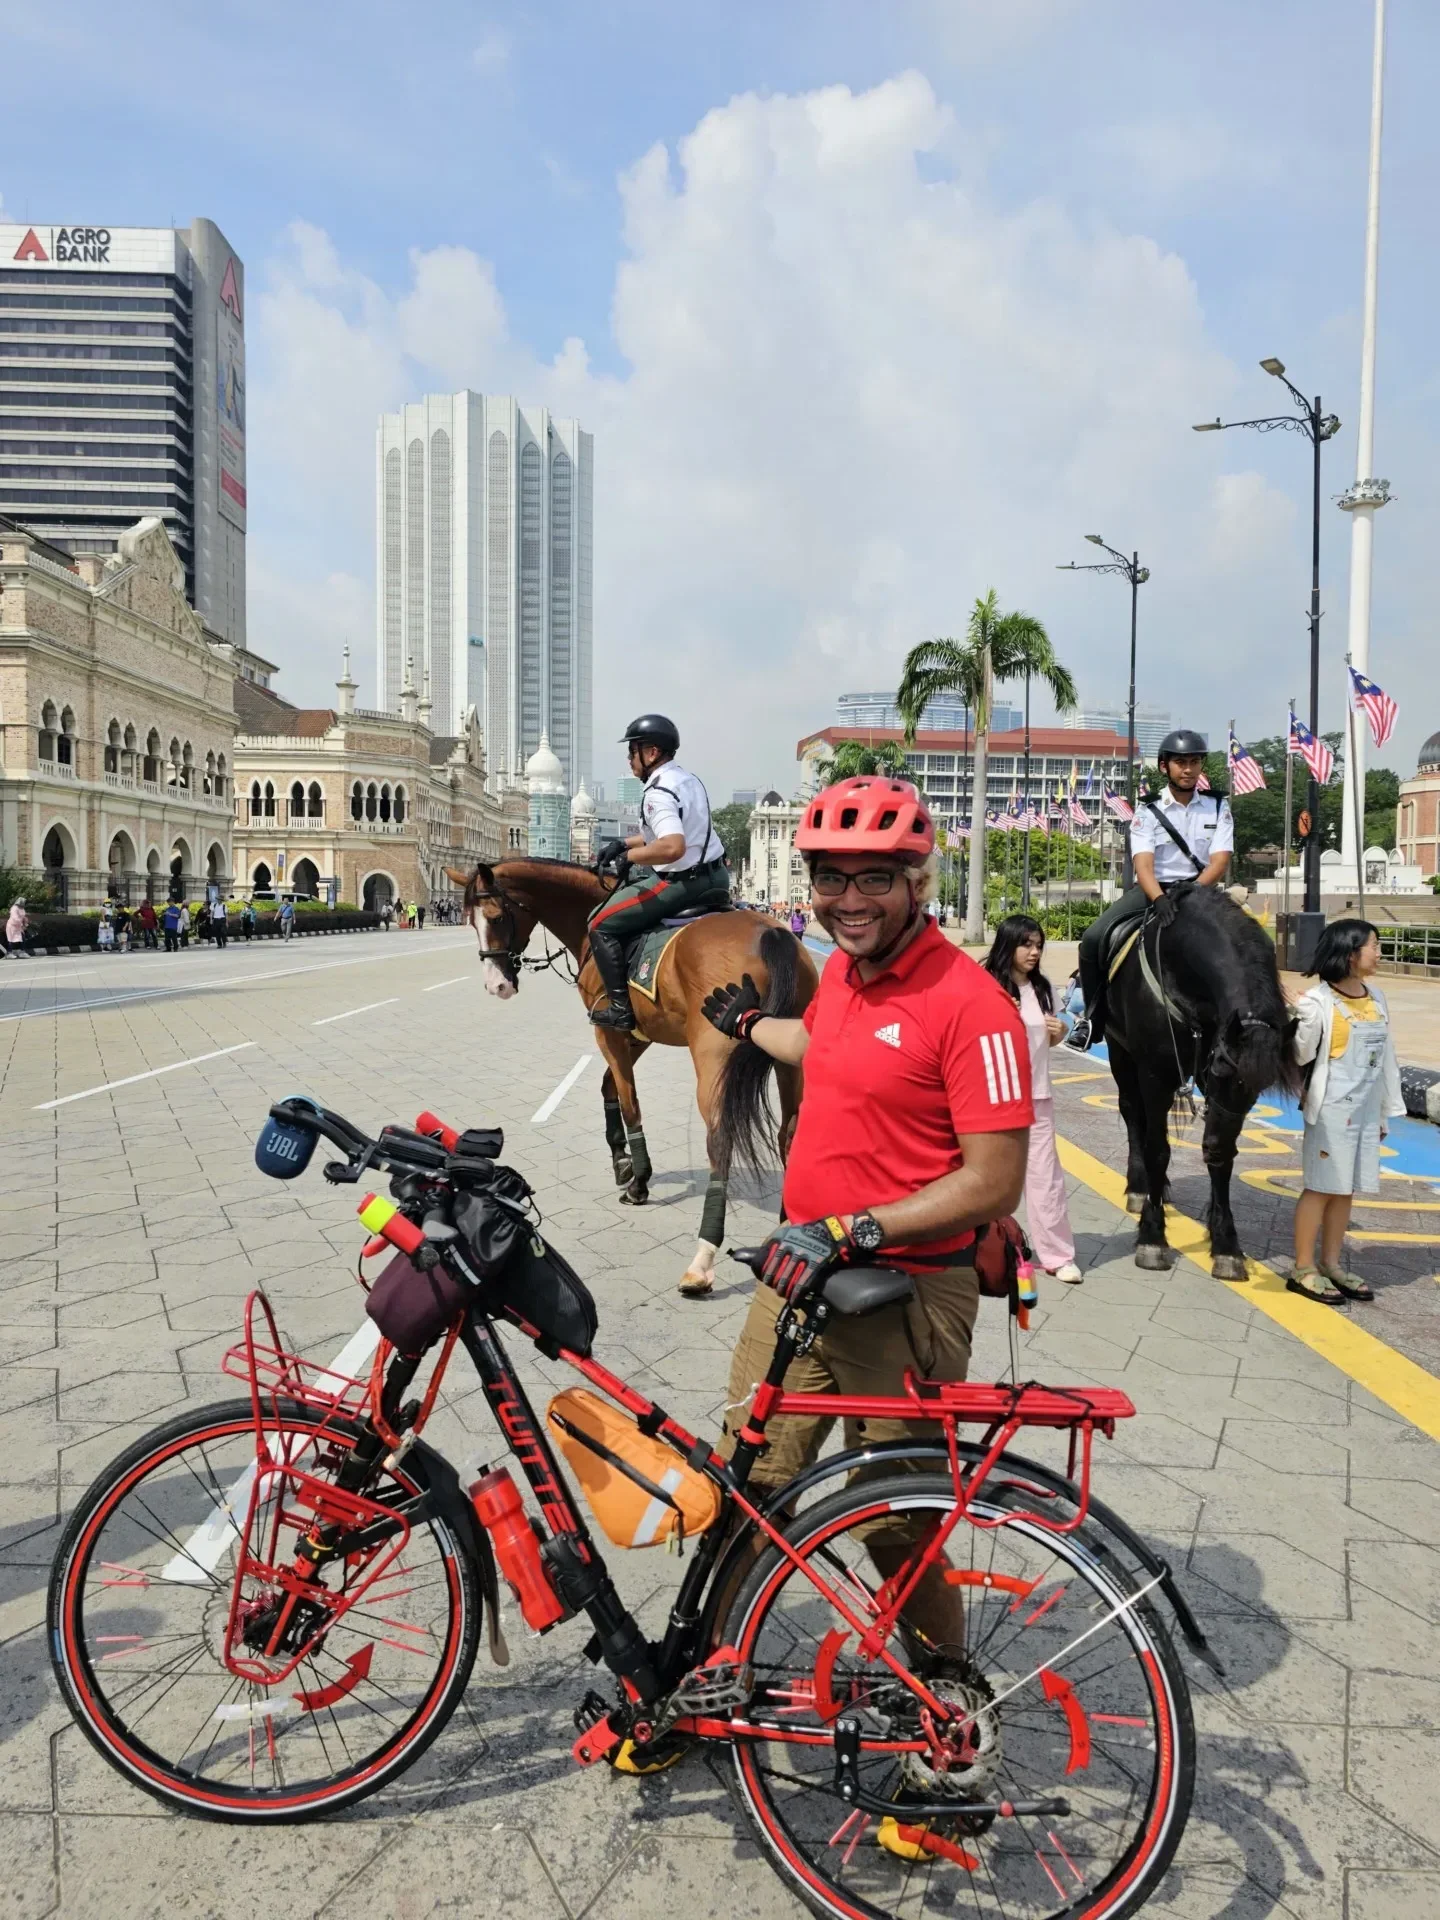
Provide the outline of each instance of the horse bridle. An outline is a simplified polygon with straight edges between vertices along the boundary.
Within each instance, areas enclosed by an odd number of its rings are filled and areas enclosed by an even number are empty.
[[[518,933],[515,916],[521,904],[503,888],[498,879],[492,879],[492,890],[474,895],[472,904],[478,906],[486,900],[498,904],[503,911],[492,917],[480,915],[475,924],[481,960],[494,960],[508,982],[518,990],[520,969],[527,969],[536,973],[556,968],[571,984],[578,984],[579,970],[571,950],[562,942],[554,950],[549,947],[549,929],[541,927],[546,939],[546,948],[543,957],[532,957],[525,951],[525,945],[517,945]],[[481,937],[480,919],[500,931],[506,944],[498,949],[485,946]]]
[[[1203,1028],[1197,1025],[1187,1009],[1173,998],[1165,981],[1157,929],[1155,945],[1155,978],[1146,961],[1143,933],[1152,922],[1148,910],[1142,922],[1139,950],[1143,974],[1167,1017],[1177,1071],[1183,1080],[1201,1084],[1207,1104],[1233,1114],[1238,1110],[1228,1107],[1210,1092],[1211,1072],[1217,1062],[1238,1071],[1238,1062],[1226,1043],[1223,1028],[1218,1028],[1215,1040],[1202,1062],[1200,1056]],[[1174,1032],[1177,1021],[1188,1027],[1196,1065],[1190,1076],[1184,1073]],[[1260,1014],[1238,1013],[1242,1031],[1263,1027],[1279,1033],[1274,1023]]]

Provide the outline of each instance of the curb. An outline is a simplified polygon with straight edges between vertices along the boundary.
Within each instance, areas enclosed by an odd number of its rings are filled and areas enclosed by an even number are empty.
[[[365,934],[377,934],[387,931],[382,928],[352,928],[298,929],[290,938],[343,936]],[[52,947],[35,946],[28,950],[30,957],[57,957],[101,952],[99,945],[73,946],[61,946]],[[280,942],[281,936],[277,933],[254,934],[247,942],[242,934],[232,935],[227,944],[254,944],[256,940]],[[213,941],[197,940],[192,943],[197,947],[214,945]],[[129,951],[133,953],[147,950],[133,947]],[[157,946],[153,951],[164,950]]]

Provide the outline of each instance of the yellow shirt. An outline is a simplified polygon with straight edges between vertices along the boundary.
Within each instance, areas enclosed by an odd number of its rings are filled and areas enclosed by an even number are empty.
[[[1351,1023],[1369,1024],[1377,1021],[1381,1018],[1378,1006],[1367,989],[1363,996],[1354,998],[1336,993],[1334,997],[1336,1017],[1332,1024],[1329,1056],[1332,1060],[1341,1057],[1345,1052],[1349,1041]]]

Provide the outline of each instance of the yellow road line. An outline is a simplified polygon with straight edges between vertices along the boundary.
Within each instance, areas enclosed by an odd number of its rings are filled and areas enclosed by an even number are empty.
[[[1329,1306],[1320,1306],[1286,1290],[1284,1279],[1265,1263],[1250,1257],[1250,1283],[1223,1283],[1244,1288],[1243,1298],[1431,1438],[1440,1441],[1440,1380]],[[1062,1167],[1123,1212],[1127,1193],[1124,1177],[1064,1137],[1056,1138]],[[1207,1232],[1198,1221],[1167,1207],[1167,1232],[1171,1245],[1209,1273],[1212,1269]]]

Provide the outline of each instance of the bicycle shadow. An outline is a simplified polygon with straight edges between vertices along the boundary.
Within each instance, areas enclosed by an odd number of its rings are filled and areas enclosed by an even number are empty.
[[[1316,1787],[1306,1763],[1271,1720],[1286,1698],[1274,1684],[1296,1643],[1285,1619],[1263,1600],[1264,1574],[1257,1562],[1233,1546],[1209,1542],[1191,1551],[1182,1579],[1184,1590],[1226,1672],[1219,1679],[1187,1655],[1197,1727],[1196,1779],[1191,1816],[1178,1858],[1150,1902],[1158,1911],[1178,1902],[1196,1882],[1216,1882],[1212,1920],[1258,1920],[1282,1907],[1288,1913],[1327,1877],[1303,1828],[1283,1803],[1291,1799],[1297,1813]]]

